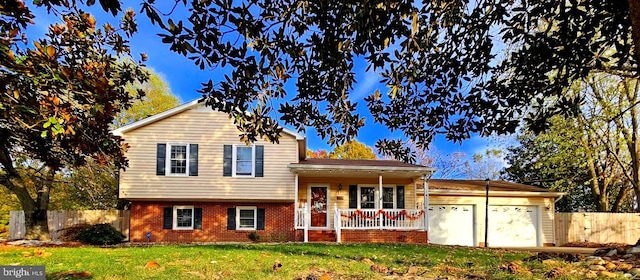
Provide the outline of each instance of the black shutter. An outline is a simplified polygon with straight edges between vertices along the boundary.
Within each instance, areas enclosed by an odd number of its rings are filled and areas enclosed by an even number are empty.
[[[261,208],[258,208],[257,211],[257,230],[264,230],[265,228],[265,209]]]
[[[262,177],[264,176],[263,172],[264,162],[264,146],[262,145],[256,145],[255,148],[255,177]]]
[[[352,209],[356,209],[357,207],[357,185],[349,185],[349,208]]]
[[[397,193],[396,195],[397,201],[396,203],[397,209],[404,209],[405,207],[405,193],[404,186],[400,186],[400,185],[396,187],[396,191]]]
[[[232,176],[232,145],[224,145],[223,167],[223,176]]]
[[[198,176],[198,144],[190,144],[189,147],[190,151],[189,152],[189,176]]]
[[[166,163],[165,165],[166,157],[166,144],[162,143],[158,143],[157,146],[157,170],[156,174],[159,175],[165,175],[165,169]]]
[[[235,230],[236,228],[236,219],[235,221],[236,209],[234,208],[228,208],[227,215],[227,229],[230,230]]]
[[[172,213],[173,215],[173,211],[172,207],[164,207],[163,224],[163,229],[172,229],[173,220]]]
[[[194,208],[194,229],[202,229],[202,208]]]

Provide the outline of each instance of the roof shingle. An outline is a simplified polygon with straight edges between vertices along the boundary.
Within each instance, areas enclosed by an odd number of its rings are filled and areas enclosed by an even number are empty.
[[[485,191],[486,187],[485,184],[486,184],[485,180],[465,180],[433,179],[429,179],[429,189],[450,190],[462,190],[481,191]],[[492,191],[537,192],[553,192],[548,189],[522,184],[504,181],[496,180],[491,180],[489,183],[489,190]],[[422,182],[418,182],[418,189],[423,190]]]

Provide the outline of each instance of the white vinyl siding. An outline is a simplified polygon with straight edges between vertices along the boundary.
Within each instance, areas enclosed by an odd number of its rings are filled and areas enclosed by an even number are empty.
[[[254,145],[264,145],[264,177],[253,177],[249,179],[245,177],[223,176],[223,146],[232,144],[240,146],[246,145],[239,140],[237,129],[227,114],[213,111],[209,108],[195,108],[125,133],[123,137],[130,147],[126,154],[130,166],[120,176],[120,198],[129,199],[159,199],[163,200],[182,199],[289,201],[294,201],[294,174],[289,171],[288,164],[298,162],[298,146],[294,136],[282,132],[278,145],[259,140]],[[156,157],[157,143],[198,143],[198,176],[156,176]],[[167,162],[171,156],[167,153]]]

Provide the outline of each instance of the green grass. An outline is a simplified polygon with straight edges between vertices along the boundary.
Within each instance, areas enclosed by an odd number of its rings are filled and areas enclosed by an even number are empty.
[[[375,265],[388,268],[391,273],[404,274],[412,267],[414,276],[427,277],[450,276],[460,278],[476,276],[489,279],[519,279],[528,278],[537,279],[544,278],[545,271],[539,261],[523,262],[522,267],[531,267],[535,274],[511,274],[500,269],[501,264],[525,259],[532,254],[493,250],[460,248],[452,247],[397,244],[290,244],[279,244],[178,245],[101,248],[97,247],[55,248],[0,247],[0,265],[45,265],[48,279],[74,278],[64,273],[88,271],[93,279],[273,279],[304,279],[311,275],[316,275],[317,279],[326,274],[334,279],[380,279],[389,274],[374,272],[364,258],[371,260]],[[148,269],[144,266],[150,261],[156,261],[160,267]],[[283,266],[277,271],[273,271],[272,267],[278,260]],[[23,256],[44,249],[45,255]]]

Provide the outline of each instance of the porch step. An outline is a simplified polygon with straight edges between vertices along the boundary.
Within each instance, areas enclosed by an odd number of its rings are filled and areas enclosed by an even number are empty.
[[[336,234],[335,231],[331,230],[309,230],[308,235],[309,233],[309,241],[312,242],[336,242],[337,240]]]

